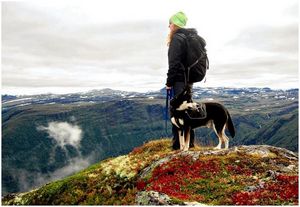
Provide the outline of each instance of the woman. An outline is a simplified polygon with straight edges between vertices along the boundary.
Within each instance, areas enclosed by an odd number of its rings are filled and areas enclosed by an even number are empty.
[[[183,89],[185,85],[185,78],[184,73],[186,65],[187,48],[186,41],[179,33],[186,35],[190,32],[194,31],[193,29],[189,30],[184,28],[186,24],[187,20],[186,15],[182,12],[178,12],[171,17],[169,21],[169,25],[170,31],[168,39],[168,44],[169,48],[168,53],[168,59],[169,67],[167,75],[166,90],[173,90],[174,96],[180,93]],[[174,124],[172,128],[173,136],[173,149],[176,150],[180,148],[179,141],[178,130]],[[194,130],[192,130],[190,140],[190,148],[194,146]],[[192,84],[190,84],[190,85],[192,89]]]

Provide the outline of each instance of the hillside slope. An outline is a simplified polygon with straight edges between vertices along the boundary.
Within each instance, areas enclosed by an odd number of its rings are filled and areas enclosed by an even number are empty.
[[[84,166],[81,170],[98,161],[110,157],[129,153],[134,147],[139,146],[145,141],[155,137],[161,137],[164,132],[163,127],[162,106],[142,104],[137,102],[125,100],[99,104],[61,105],[42,105],[26,106],[23,108],[15,108],[2,113],[2,193],[5,194],[12,192],[21,192],[46,183],[45,180],[50,180],[54,177],[63,178],[57,172],[62,170],[77,160],[82,160],[90,164]],[[75,136],[77,131],[80,131],[81,136]],[[78,140],[77,145],[71,141],[76,139]],[[41,178],[33,180],[37,175]]]
[[[129,154],[105,160],[67,178],[47,184],[39,188],[29,192],[17,194],[9,194],[2,199],[2,204],[8,205],[122,205],[141,204],[145,205],[170,204],[185,204],[198,203],[220,205],[267,205],[298,204],[298,157],[293,152],[280,148],[264,145],[242,146],[234,147],[227,150],[214,150],[207,148],[196,148],[188,152],[172,151],[169,138],[149,142],[140,147],[136,148]]]

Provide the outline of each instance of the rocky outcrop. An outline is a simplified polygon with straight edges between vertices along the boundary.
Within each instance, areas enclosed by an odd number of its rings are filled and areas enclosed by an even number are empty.
[[[264,145],[240,146],[219,150],[198,147],[185,152],[171,150],[171,140],[164,139],[149,142],[140,147],[136,148],[129,154],[105,160],[74,175],[58,181],[47,184],[30,192],[8,195],[2,199],[2,204],[7,205],[275,205],[298,204],[298,155],[286,149]]]
[[[288,150],[281,148],[264,145],[253,145],[251,146],[245,146],[233,147],[229,149],[217,150],[189,151],[172,154],[154,162],[143,170],[140,174],[139,178],[142,191],[136,195],[136,203],[144,205],[171,205],[175,204],[204,205],[200,202],[210,203],[217,202],[216,204],[245,204],[249,205],[254,204],[263,204],[268,199],[275,200],[267,204],[276,204],[276,200],[284,199],[284,196],[288,197],[290,201],[298,197],[295,176],[298,176],[298,156],[294,153]],[[233,197],[222,203],[217,197],[214,201],[200,197],[193,201],[193,197],[188,194],[196,192],[183,189],[188,186],[193,186],[192,182],[203,182],[203,185],[210,181],[217,185],[218,180],[226,177],[229,180],[239,179],[238,184],[228,185],[229,188],[236,187],[240,188],[240,194],[235,193]],[[285,183],[289,178],[293,179],[291,189],[286,189],[292,191],[292,195],[287,195],[281,196],[285,189],[277,189],[281,191],[278,195],[273,193],[271,198],[267,198],[260,195],[267,193],[273,188],[279,187],[280,183],[283,178]],[[211,177],[204,171],[205,176],[196,178],[186,176],[180,173],[181,170],[191,174],[195,176],[193,169],[182,169],[184,167],[193,167],[198,166],[194,163],[198,163],[202,167],[206,167],[206,170],[211,171],[213,176]],[[169,182],[177,182],[181,185],[178,191],[170,197],[180,198],[173,200],[165,193],[172,189],[176,189],[176,183],[169,185]],[[179,163],[186,162],[190,162],[190,164],[180,166],[181,169],[176,170],[176,166],[172,165],[172,161],[177,163],[180,159]],[[201,165],[201,160],[209,161],[213,160],[212,164],[214,169],[209,169],[208,165]],[[249,200],[239,201],[241,195],[247,195]],[[252,194],[256,194],[257,198],[253,202],[250,198]],[[207,191],[219,193],[218,189],[212,190],[206,189]],[[188,179],[188,183],[182,183],[180,179]],[[195,188],[201,189],[205,186],[194,185]],[[164,184],[166,176],[169,180]],[[221,188],[226,188],[226,182],[223,187],[219,186]],[[157,188],[159,192],[152,191]],[[234,193],[234,191],[227,194],[230,198],[230,193]],[[160,186],[159,182],[166,186]],[[263,197],[260,202],[259,196]],[[217,167],[223,165],[222,169]],[[170,189],[165,188],[167,185]],[[178,201],[182,198],[182,202]],[[232,175],[227,174],[232,173]],[[213,178],[218,177],[218,179]],[[189,202],[184,201],[189,200]]]
[[[224,149],[218,150],[212,149],[200,151],[188,151],[180,152],[172,154],[154,162],[149,166],[144,169],[140,175],[140,178],[144,178],[150,175],[154,168],[158,167],[165,163],[170,162],[173,158],[189,156],[192,160],[196,161],[199,157],[212,156],[229,156],[234,154],[236,155],[240,155],[242,160],[244,155],[248,155],[259,158],[269,158],[270,163],[275,165],[273,167],[277,168],[277,172],[291,172],[298,173],[298,169],[297,165],[298,159],[298,155],[293,152],[283,148],[276,147],[265,145],[251,145],[247,146],[243,145],[242,146],[229,148],[230,149]],[[289,164],[288,166],[287,162],[281,163],[277,163],[274,161],[272,161],[272,158],[276,158],[280,157],[287,160]]]

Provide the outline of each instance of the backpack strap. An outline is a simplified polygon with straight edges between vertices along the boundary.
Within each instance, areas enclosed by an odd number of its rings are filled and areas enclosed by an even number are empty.
[[[186,41],[187,38],[185,34],[181,33],[176,33],[176,35],[177,35],[182,38],[182,39]]]
[[[189,79],[189,69],[190,69],[189,67],[186,69],[182,62],[180,63],[184,69],[184,80],[185,86],[187,86]],[[185,42],[187,47],[187,51],[189,47],[189,44],[187,40],[187,36],[185,34],[181,33],[177,33],[175,34],[182,38]]]

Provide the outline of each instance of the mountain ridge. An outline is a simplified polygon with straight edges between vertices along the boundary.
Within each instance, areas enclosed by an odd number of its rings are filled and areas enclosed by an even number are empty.
[[[19,101],[23,104],[35,104],[52,103],[55,101],[62,103],[70,103],[82,101],[104,101],[115,100],[115,98],[133,98],[150,97],[165,98],[166,94],[166,90],[164,88],[158,91],[139,92],[129,91],[114,90],[109,88],[98,90],[92,90],[85,92],[79,92],[63,94],[54,94],[50,93],[31,95],[10,95],[8,94],[2,95],[2,104],[9,106],[11,102]],[[280,89],[273,90],[269,88],[237,88],[215,87],[209,87],[205,88],[199,87],[194,87],[194,98],[199,98],[199,94],[205,96],[210,95],[208,96],[219,94],[217,95],[226,94],[236,94],[234,95],[249,93],[249,94],[264,93],[268,93],[272,92],[279,97],[289,93],[296,94],[298,95],[298,89],[295,88],[286,90]],[[106,97],[101,99],[100,97]]]

